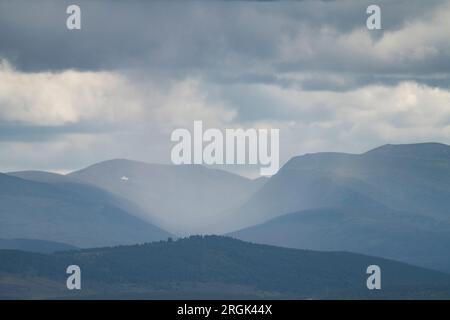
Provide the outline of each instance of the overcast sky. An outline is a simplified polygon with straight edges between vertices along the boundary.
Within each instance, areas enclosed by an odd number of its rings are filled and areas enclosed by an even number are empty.
[[[170,133],[177,127],[192,127],[193,120],[203,120],[206,127],[227,128],[271,127],[280,129],[281,163],[295,155],[323,151],[363,152],[386,143],[440,142],[450,144],[450,1],[401,0],[397,1],[281,1],[277,2],[229,1],[125,1],[0,1],[0,171],[35,169],[65,172],[111,158],[127,158],[151,162],[170,163]],[[366,27],[366,7],[374,2],[382,9],[382,31],[369,31]],[[79,4],[82,12],[82,29],[74,32],[66,28],[66,6],[75,3]],[[240,168],[248,173],[258,168]]]

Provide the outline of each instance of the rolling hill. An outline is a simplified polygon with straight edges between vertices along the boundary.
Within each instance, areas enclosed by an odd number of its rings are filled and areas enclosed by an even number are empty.
[[[17,250],[32,252],[43,253],[52,253],[60,251],[66,251],[79,249],[77,247],[69,245],[62,243],[42,240],[28,239],[0,239],[0,249]]]
[[[450,272],[450,260],[448,256],[450,249],[450,227],[439,223],[426,217],[412,217],[401,212],[367,210],[363,211],[352,208],[339,207],[341,208],[329,208],[311,209],[284,215],[255,226],[250,227],[228,234],[229,236],[246,241],[292,248],[333,251],[347,251],[385,257],[432,269]]]
[[[386,298],[412,298],[425,299],[450,297],[450,276],[440,273],[385,259],[345,252],[322,252],[288,249],[248,243],[224,237],[210,236],[205,237],[196,236],[175,241],[159,242],[141,245],[91,249],[47,255],[0,249],[0,292],[3,298],[109,298],[113,299],[136,298],[244,298],[296,299],[359,298],[377,299]],[[72,264],[79,265],[82,271],[82,291],[65,291],[65,268]],[[374,264],[381,267],[382,290],[368,290],[366,286],[366,267]]]

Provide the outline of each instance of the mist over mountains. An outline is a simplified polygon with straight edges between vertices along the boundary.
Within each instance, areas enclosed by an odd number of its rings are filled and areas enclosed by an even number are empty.
[[[102,162],[72,173],[67,176],[103,189],[129,200],[142,209],[143,214],[141,218],[157,224],[171,232],[182,235],[200,233],[218,233],[227,231],[214,223],[227,211],[239,205],[257,190],[265,181],[260,179],[253,180],[221,170],[211,169],[201,165],[162,165],[126,160],[121,159]]]
[[[0,174],[0,202],[2,207],[0,213],[0,238],[7,239],[35,239],[59,242],[79,247],[90,247],[137,243],[165,239],[171,235],[165,231],[140,219],[121,208],[118,204],[118,200],[105,191],[89,186],[76,183],[46,183],[22,179],[11,175]]]
[[[347,250],[393,258],[419,265],[450,271],[450,260],[447,253],[450,247],[450,147],[442,144],[431,143],[410,145],[386,145],[360,155],[337,153],[318,153],[293,158],[234,214],[238,216],[246,215],[248,227],[230,235],[244,240],[298,248],[306,248],[318,250]],[[262,224],[254,226],[257,219]]]
[[[110,1],[104,0],[54,1],[0,0],[0,299],[450,299],[450,0],[347,1]],[[185,306],[182,317],[188,316],[189,303],[178,303]]]
[[[359,155],[340,153],[316,153],[292,158],[280,170],[278,174],[274,176],[236,212],[236,215],[246,216],[251,226],[258,218],[261,222],[281,215],[306,209],[322,207],[345,206],[363,208],[375,208],[379,211],[388,208],[404,211],[411,215],[427,216],[445,222],[450,221],[448,212],[450,207],[450,147],[442,144],[425,143],[413,145],[387,145]]]
[[[141,243],[194,234],[226,234],[246,241],[302,249],[354,252],[384,257],[450,273],[450,210],[450,146],[436,143],[406,145],[386,145],[361,154],[329,153],[308,154],[292,158],[272,178],[251,180],[228,172],[197,165],[162,165],[126,160],[110,160],[64,175],[35,171],[26,171],[0,174],[0,196],[2,207],[0,214],[0,239],[33,239],[57,242],[82,248]]]

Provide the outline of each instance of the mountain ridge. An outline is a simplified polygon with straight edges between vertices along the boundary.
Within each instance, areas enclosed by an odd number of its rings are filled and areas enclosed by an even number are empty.
[[[216,229],[207,229],[227,209],[239,204],[266,182],[265,180],[252,180],[223,170],[213,169],[200,165],[170,165],[152,164],[121,159],[98,163],[68,174],[73,178],[106,190],[111,193],[125,198],[138,206],[144,214],[140,218],[154,222],[163,228],[175,234],[183,235],[197,233],[219,233],[223,231],[219,225]]]
[[[396,298],[445,298],[450,296],[450,275],[425,269],[386,259],[345,252],[322,252],[281,248],[255,244],[218,236],[193,236],[173,241],[162,241],[139,245],[108,248],[98,248],[44,255],[0,249],[0,259],[5,262],[0,265],[0,289],[7,278],[9,290],[0,290],[3,295],[7,294],[11,297],[30,298],[35,289],[31,280],[25,295],[16,284],[20,279],[34,276],[52,284],[53,291],[43,298],[103,298],[120,299],[124,297],[173,298],[180,296],[185,299],[194,295],[199,298],[208,298],[222,292],[226,299],[228,290],[232,292],[231,298],[251,297],[261,299],[283,298],[288,299],[332,299],[338,297],[342,299],[363,298],[367,299]],[[64,291],[67,264],[78,264],[82,271],[82,291],[74,292]],[[374,264],[380,266],[382,273],[382,290],[368,290],[366,286],[367,267]]]
[[[78,184],[55,184],[32,181],[0,173],[0,199],[2,206],[0,213],[0,238],[9,239],[20,238],[53,241],[65,243],[79,247],[86,247],[113,244],[142,242],[170,237],[170,234],[159,228],[143,221],[118,207],[112,198],[103,190],[91,188]]]

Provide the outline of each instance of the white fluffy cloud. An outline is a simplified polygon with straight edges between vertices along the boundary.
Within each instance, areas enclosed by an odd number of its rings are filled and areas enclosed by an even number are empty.
[[[232,86],[238,93],[235,99],[228,99],[230,87],[207,84],[201,78],[173,81],[165,85],[125,77],[116,72],[90,72],[68,71],[57,73],[22,73],[3,63],[0,70],[0,123],[16,123],[40,127],[67,126],[84,123],[81,132],[60,132],[52,141],[14,142],[4,141],[1,146],[12,155],[20,155],[21,162],[45,163],[50,156],[54,161],[52,167],[63,170],[71,168],[78,162],[93,161],[122,156],[150,161],[163,161],[168,159],[171,145],[169,132],[176,127],[190,127],[194,120],[203,120],[208,127],[275,127],[281,129],[282,162],[299,153],[327,150],[344,151],[363,151],[383,143],[404,143],[431,140],[448,143],[450,135],[450,92],[444,89],[432,87],[412,82],[403,82],[394,86],[382,85],[370,85],[346,91],[319,90],[309,91],[291,87],[281,87],[274,84],[237,84]],[[67,163],[67,167],[57,167],[58,161],[63,161],[67,154],[77,155]],[[257,112],[262,115],[243,121],[238,114]],[[45,156],[31,156],[39,150],[46,150]],[[108,127],[105,132],[95,132],[97,128]],[[92,129],[83,132],[86,127]]]
[[[209,126],[222,127],[231,124],[237,112],[220,100],[210,97],[199,79],[184,79],[177,81],[170,81],[163,85],[151,80],[130,77],[116,71],[85,72],[72,70],[61,72],[43,72],[29,73],[16,70],[5,61],[0,62],[0,128],[1,170],[16,170],[26,168],[37,168],[60,171],[65,171],[102,160],[125,157],[153,162],[166,162],[170,157],[170,133],[175,127],[191,127],[194,120],[201,119]]]
[[[449,143],[450,133],[450,91],[413,82],[403,82],[394,86],[382,85],[369,85],[346,91],[318,90],[310,91],[292,87],[281,87],[274,84],[239,84],[228,86],[211,85],[200,79],[189,78],[160,85],[150,80],[143,81],[114,72],[90,72],[68,71],[57,73],[26,73],[17,71],[3,63],[0,69],[0,122],[18,124],[17,130],[21,130],[21,125],[30,125],[44,128],[57,126],[63,128],[51,141],[37,140],[30,142],[2,142],[1,147],[15,157],[20,157],[22,162],[46,163],[49,157],[53,159],[52,169],[64,170],[74,167],[76,163],[101,160],[116,157],[127,157],[151,161],[164,161],[168,159],[171,145],[169,132],[177,127],[190,127],[194,120],[203,120],[208,127],[275,127],[281,129],[282,161],[286,161],[292,156],[305,152],[329,150],[342,151],[363,151],[384,143],[404,143],[430,140]],[[64,127],[82,123],[81,131],[64,132]],[[68,154],[76,155],[62,167],[57,166],[58,161],[62,161]],[[239,115],[256,112],[259,116],[243,120]],[[228,99],[231,88],[238,92],[236,99]],[[31,156],[39,150],[46,150],[45,156]],[[106,131],[96,132],[96,128],[108,127]]]
[[[285,141],[284,145],[285,159],[303,152],[334,151],[346,151],[361,152],[385,143],[411,143],[429,141],[435,141],[449,143],[450,131],[450,91],[411,82],[404,82],[395,86],[377,85],[371,85],[348,91],[306,91],[282,88],[268,85],[258,85],[257,91],[264,92],[268,101],[278,101],[276,113],[285,115],[280,123]]]
[[[411,21],[406,21],[403,27],[398,30],[386,30],[381,39],[377,40],[370,38],[370,33],[363,29],[358,29],[348,34],[341,35],[337,39],[337,45],[342,52],[346,52],[352,58],[356,54],[363,57],[366,56],[368,61],[384,66],[407,66],[411,67],[415,64],[425,64],[436,59],[450,56],[450,5],[448,3],[438,8],[433,14]]]
[[[86,72],[70,70],[61,72],[49,72],[27,73],[15,70],[7,61],[0,61],[0,122],[7,122],[38,126],[60,126],[78,124],[91,125],[95,127],[109,126],[123,128],[144,125],[159,125],[163,128],[189,124],[196,119],[203,119],[215,125],[231,121],[236,113],[219,101],[209,101],[207,93],[200,88],[200,81],[193,79],[188,79],[172,82],[167,86],[158,86],[156,82],[149,81],[142,83],[137,80],[133,81],[118,72]]]
[[[27,73],[17,71],[4,60],[0,65],[0,119],[4,122],[14,122],[32,125],[54,126],[78,123],[85,121],[99,121],[107,123],[126,121],[140,116],[143,111],[142,105],[138,95],[131,84],[123,77],[116,73],[108,72],[82,72],[70,70],[56,73],[49,72]]]
[[[450,52],[450,3],[442,1],[442,4],[435,7],[433,11],[416,16],[408,20],[402,20],[400,11],[398,15],[399,20],[403,21],[399,28],[392,29],[388,27],[378,34],[367,30],[365,24],[361,23],[348,31],[344,32],[327,24],[312,25],[312,24],[297,25],[297,29],[281,35],[278,47],[280,54],[278,62],[303,70],[339,70],[347,72],[372,72],[389,74],[389,71],[403,71],[415,74],[420,70],[424,72],[432,72],[441,71],[435,67],[449,58]],[[382,7],[382,19],[391,8],[387,4]]]

